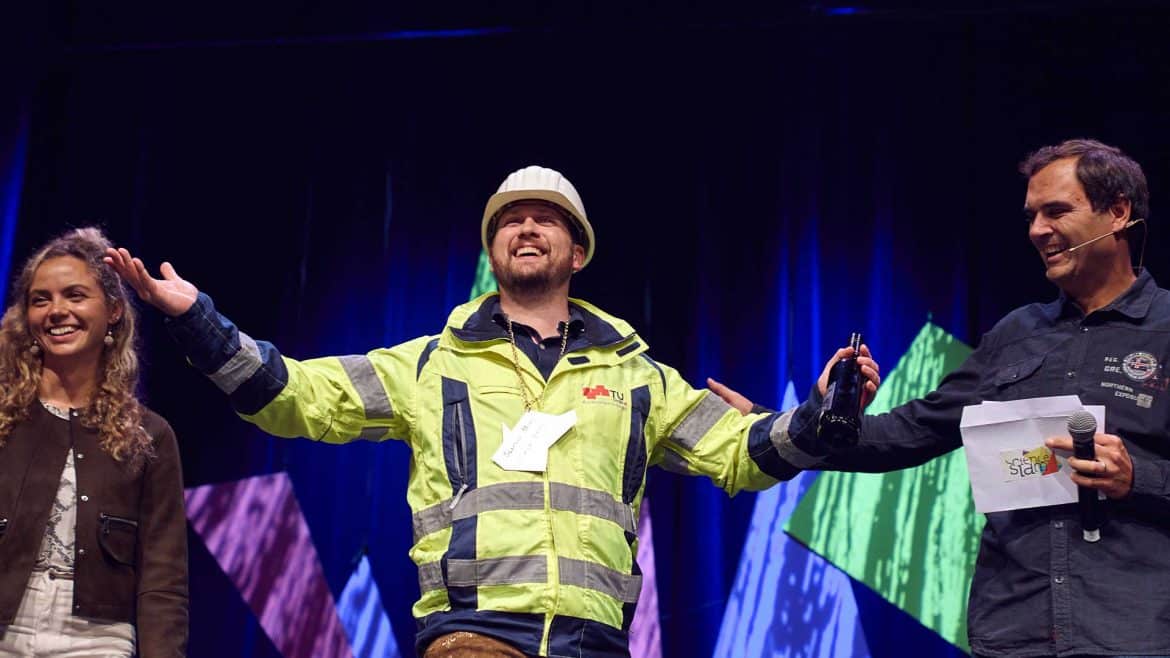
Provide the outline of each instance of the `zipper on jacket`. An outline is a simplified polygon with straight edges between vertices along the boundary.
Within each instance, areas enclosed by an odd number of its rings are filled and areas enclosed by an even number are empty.
[[[103,512],[99,514],[99,520],[101,524],[101,530],[104,535],[108,535],[110,532],[110,523],[112,522],[125,524],[137,529],[138,527],[138,521],[118,516],[112,515]]]
[[[133,567],[136,561],[135,556],[125,557],[123,553],[107,543],[107,539],[111,534],[111,526],[115,523],[122,524],[125,529],[129,529],[137,535],[139,524],[137,520],[127,518],[99,512],[100,533],[97,541],[103,552],[111,559],[120,564]]]
[[[454,510],[463,495],[469,487],[467,473],[466,452],[464,422],[462,407],[462,403],[455,403],[456,423],[457,423],[456,432],[456,468],[458,472],[458,477],[461,485],[449,506],[449,510]]]

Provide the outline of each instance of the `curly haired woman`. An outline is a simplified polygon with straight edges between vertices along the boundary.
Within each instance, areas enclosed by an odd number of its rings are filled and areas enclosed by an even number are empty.
[[[189,632],[186,531],[181,471],[174,433],[166,421],[143,406],[134,394],[139,379],[134,310],[118,275],[101,260],[109,243],[97,228],[75,229],[41,247],[26,263],[15,282],[0,327],[0,656],[184,656]]]

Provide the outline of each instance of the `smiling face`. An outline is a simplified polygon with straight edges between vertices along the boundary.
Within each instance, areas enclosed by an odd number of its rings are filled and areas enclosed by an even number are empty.
[[[1047,278],[1075,298],[1087,294],[1119,259],[1128,259],[1128,245],[1108,233],[1122,230],[1129,218],[1129,203],[1122,200],[1110,207],[1095,211],[1076,174],[1077,158],[1064,158],[1053,162],[1036,172],[1029,180],[1024,212],[1029,219],[1029,238],[1039,253],[1045,265]],[[1090,244],[1083,243],[1103,235],[1107,236]]]
[[[489,253],[493,272],[502,290],[518,292],[542,292],[567,284],[572,274],[581,268],[584,260],[584,248],[573,243],[567,218],[555,205],[537,201],[522,201],[506,206],[497,219]]]
[[[97,279],[84,261],[72,256],[60,256],[44,260],[34,273],[28,293],[26,310],[29,329],[33,339],[41,346],[45,366],[49,368],[73,369],[92,366],[95,373],[104,347],[103,340],[110,325],[117,323],[121,316],[121,307],[109,304]]]

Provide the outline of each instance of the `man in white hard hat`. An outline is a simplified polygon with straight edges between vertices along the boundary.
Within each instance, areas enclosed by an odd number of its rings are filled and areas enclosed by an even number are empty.
[[[555,170],[533,166],[511,173],[486,205],[480,232],[500,289],[453,309],[442,332],[362,355],[298,361],[281,356],[271,344],[251,339],[215,310],[211,301],[164,262],[160,281],[125,250],[110,251],[109,260],[142,297],[169,316],[168,326],[191,363],[221,388],[242,416],[272,434],[335,442],[404,439],[414,452],[408,488],[415,542],[410,553],[419,570],[420,597],[412,609],[418,622],[417,649],[424,658],[554,656],[628,657],[628,632],[642,583],[636,556],[636,524],[648,465],[658,464],[679,472],[706,475],[726,491],[765,488],[798,472],[780,454],[787,437],[787,414],[741,415],[709,391],[693,389],[676,371],[649,358],[645,341],[624,321],[569,295],[570,278],[590,261],[595,249],[595,234],[575,187]],[[869,393],[877,389],[877,364],[863,357]]]

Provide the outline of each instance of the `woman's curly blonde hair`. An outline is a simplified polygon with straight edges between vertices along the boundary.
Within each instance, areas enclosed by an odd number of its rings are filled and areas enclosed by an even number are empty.
[[[28,418],[31,405],[36,401],[42,374],[42,357],[30,349],[33,342],[28,322],[29,289],[37,270],[46,260],[59,257],[74,257],[85,262],[99,283],[109,308],[122,307],[121,319],[111,326],[114,343],[105,347],[101,360],[96,393],[80,417],[83,426],[98,430],[101,448],[119,461],[136,465],[152,453],[152,439],[142,427],[142,408],[135,394],[138,385],[139,363],[136,347],[136,313],[126,289],[117,273],[103,261],[105,250],[112,245],[99,228],[87,227],[72,230],[46,244],[26,261],[11,290],[9,305],[0,321],[0,448],[16,425]]]

